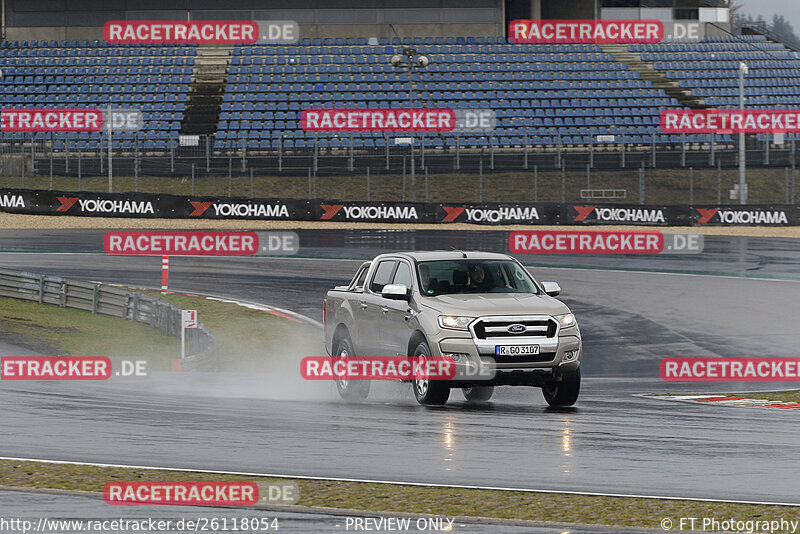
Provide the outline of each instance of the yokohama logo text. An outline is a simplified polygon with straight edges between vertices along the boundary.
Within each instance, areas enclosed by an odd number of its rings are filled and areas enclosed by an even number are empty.
[[[344,219],[383,219],[406,220],[418,220],[419,216],[415,206],[365,206],[357,205],[353,206],[339,205],[332,205],[322,204],[321,206],[325,213],[319,218],[322,220],[328,220],[333,219],[340,211],[344,211]]]
[[[524,208],[518,207],[509,208],[504,207],[496,209],[476,209],[466,208],[467,222],[494,222],[517,221],[537,221],[540,219],[538,211],[535,207],[528,207]]]
[[[20,195],[0,195],[0,208],[26,208],[25,203],[23,197]]]
[[[699,224],[709,224],[718,223],[736,225],[788,225],[789,223],[786,211],[780,210],[761,210],[757,209],[743,210],[739,210],[715,208],[695,208],[700,216],[697,222]]]
[[[663,209],[625,208],[618,208],[587,206],[573,206],[576,212],[573,222],[586,222],[589,216],[594,214],[597,222],[621,222],[644,223],[666,223],[666,218]]]

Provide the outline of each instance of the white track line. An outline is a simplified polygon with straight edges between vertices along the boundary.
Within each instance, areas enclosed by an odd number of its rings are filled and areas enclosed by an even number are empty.
[[[415,482],[367,479],[328,477],[233,471],[197,469],[98,463],[10,457],[4,457],[0,456],[0,460],[32,462],[50,464],[60,464],[130,469],[145,469],[159,471],[166,471],[243,476],[250,476],[292,479],[381,484],[435,488],[485,490],[532,493],[541,493],[588,496],[654,499],[677,501],[681,500],[699,502],[741,504],[775,506],[800,507],[800,503],[783,503],[779,502],[679,497],[650,495],[606,493],[507,487],[451,484],[434,484]]]

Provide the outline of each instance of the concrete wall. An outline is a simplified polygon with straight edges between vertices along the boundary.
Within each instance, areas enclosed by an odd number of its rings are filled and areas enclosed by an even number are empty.
[[[599,0],[573,0],[569,1],[559,0],[542,0],[541,5],[541,19],[597,19],[600,11],[599,6]]]
[[[350,25],[346,24],[326,25],[301,25],[301,38],[318,38],[379,37],[394,38],[396,30],[398,37],[429,37],[500,36],[504,35],[503,25],[499,23],[485,24],[422,24],[408,25],[394,24],[394,31],[387,25]],[[6,40],[103,40],[103,27],[36,27],[34,28],[6,28]]]
[[[501,36],[505,33],[504,0],[304,0],[295,4],[279,0],[171,0],[6,0],[6,38],[10,40],[46,40],[102,39],[102,24],[110,20],[294,20],[301,25],[301,38],[330,37],[394,37],[396,32],[400,37],[449,36]]]

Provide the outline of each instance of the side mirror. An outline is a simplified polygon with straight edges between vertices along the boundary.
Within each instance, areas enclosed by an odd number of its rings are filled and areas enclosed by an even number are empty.
[[[392,300],[400,300],[409,301],[411,297],[411,290],[402,284],[387,284],[382,288],[381,297]]]
[[[554,297],[560,295],[561,289],[558,283],[550,281],[546,281],[541,283],[543,291],[548,295]]]

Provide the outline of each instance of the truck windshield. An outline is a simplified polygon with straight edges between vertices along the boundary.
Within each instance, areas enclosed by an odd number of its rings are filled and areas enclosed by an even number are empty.
[[[538,294],[539,290],[527,272],[515,262],[507,260],[464,260],[435,261],[421,262],[417,265],[421,294],[431,296],[446,294],[471,293],[527,293]]]

